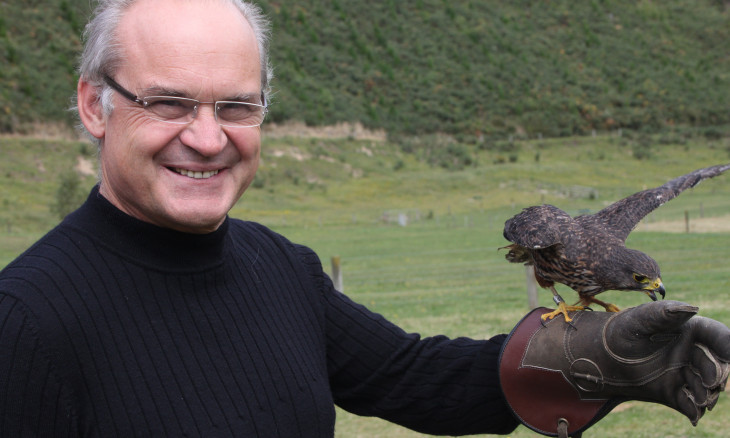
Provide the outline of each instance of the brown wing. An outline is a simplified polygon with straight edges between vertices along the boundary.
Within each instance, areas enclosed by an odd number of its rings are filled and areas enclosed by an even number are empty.
[[[521,246],[534,249],[543,248],[559,243],[563,243],[562,232],[567,232],[572,224],[573,220],[567,213],[558,208],[551,205],[540,205],[526,208],[520,213],[506,221],[503,234],[506,239]]]
[[[661,186],[636,193],[605,208],[593,215],[575,218],[579,221],[586,221],[601,223],[607,232],[624,241],[639,222],[648,214],[668,201],[679,195],[682,191],[695,186],[703,180],[717,176],[730,169],[730,163],[703,168],[673,179]]]

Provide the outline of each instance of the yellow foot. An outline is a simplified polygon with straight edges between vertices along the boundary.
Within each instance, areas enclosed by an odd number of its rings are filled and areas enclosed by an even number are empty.
[[[586,307],[590,306],[592,304],[600,305],[608,312],[620,312],[620,309],[616,305],[599,300],[591,296],[586,297],[581,297],[580,303]]]
[[[550,320],[557,316],[561,314],[564,316],[566,322],[570,322],[573,320],[568,316],[568,312],[573,311],[580,311],[586,308],[583,306],[567,306],[564,302],[560,302],[557,309],[555,311],[543,314],[541,317],[542,321]]]
[[[613,304],[606,304],[608,305],[604,306],[606,311],[609,312],[620,312],[620,308]]]

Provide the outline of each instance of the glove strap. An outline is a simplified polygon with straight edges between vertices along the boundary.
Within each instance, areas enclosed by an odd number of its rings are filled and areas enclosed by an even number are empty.
[[[522,321],[514,328],[505,342],[500,355],[499,376],[502,390],[509,406],[515,415],[524,425],[537,432],[549,436],[564,436],[566,428],[568,435],[575,437],[603,417],[621,401],[615,400],[582,400],[578,392],[560,371],[523,366],[523,359],[533,335],[544,326],[540,316],[551,310],[544,308],[537,308],[524,317]],[[555,355],[563,355],[564,351],[555,351]]]

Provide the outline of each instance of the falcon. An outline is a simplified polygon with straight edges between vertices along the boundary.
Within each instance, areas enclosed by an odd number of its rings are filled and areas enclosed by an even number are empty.
[[[585,309],[592,304],[600,305],[610,312],[619,312],[619,307],[594,298],[606,290],[633,291],[643,292],[656,302],[658,292],[664,299],[665,291],[657,262],[645,253],[625,246],[626,239],[642,218],[685,190],[694,187],[703,180],[717,176],[730,169],[730,163],[703,168],[673,179],[661,186],[636,193],[592,214],[574,217],[552,205],[531,206],[505,222],[504,237],[513,244],[503,247],[510,250],[505,257],[509,262],[533,265],[537,282],[541,287],[550,289],[558,309],[541,316],[544,321],[562,314],[567,322],[572,321],[567,312]],[[568,306],[553,286],[557,283],[564,284],[578,292],[579,300],[576,305]]]

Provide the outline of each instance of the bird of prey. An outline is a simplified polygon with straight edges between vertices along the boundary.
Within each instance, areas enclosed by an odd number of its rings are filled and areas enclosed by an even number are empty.
[[[531,206],[505,222],[504,237],[513,244],[503,247],[510,250],[505,257],[509,262],[533,265],[537,283],[544,288],[550,288],[558,309],[542,316],[543,320],[551,319],[562,313],[569,323],[568,311],[581,310],[592,304],[602,305],[607,311],[619,312],[617,306],[595,299],[596,295],[607,290],[638,291],[645,293],[653,300],[657,301],[656,292],[664,298],[665,290],[656,261],[643,252],[625,247],[625,240],[641,219],[657,208],[703,180],[717,176],[730,169],[730,163],[700,169],[673,179],[661,186],[636,193],[613,204],[593,214],[573,217],[553,205]],[[555,283],[565,284],[578,292],[579,300],[574,306],[568,306],[554,288]]]

